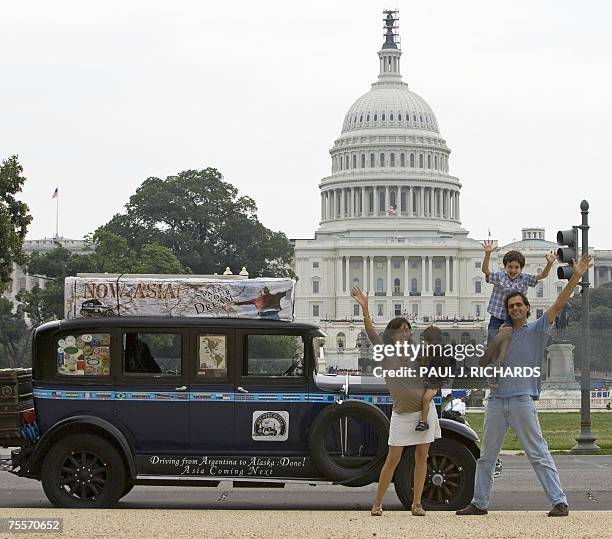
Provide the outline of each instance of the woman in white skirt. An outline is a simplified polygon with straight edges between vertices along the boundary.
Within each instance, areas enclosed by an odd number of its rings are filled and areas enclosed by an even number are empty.
[[[418,374],[420,364],[412,360],[416,358],[395,355],[384,357],[382,370],[397,370],[404,366],[413,368],[415,376],[406,376],[402,377],[386,376],[385,381],[393,401],[393,405],[388,443],[389,448],[386,460],[380,474],[376,496],[371,512],[373,516],[382,516],[382,501],[406,446],[415,446],[414,455],[414,474],[412,514],[416,516],[424,516],[425,512],[420,503],[427,472],[427,461],[429,446],[436,438],[441,438],[441,432],[435,407],[432,400],[428,416],[429,430],[414,431],[421,418],[422,396],[425,388],[423,379]],[[352,287],[352,295],[362,308],[366,332],[373,345],[384,345],[409,342],[411,334],[411,325],[405,317],[397,317],[389,322],[381,338],[376,331],[369,314],[368,297],[359,287]]]

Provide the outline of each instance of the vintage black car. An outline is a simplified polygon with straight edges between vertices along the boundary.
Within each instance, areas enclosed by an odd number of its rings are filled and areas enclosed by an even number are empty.
[[[98,299],[91,299],[83,302],[80,311],[80,316],[84,317],[107,316],[113,316],[116,314],[114,308],[108,306]]]
[[[33,347],[33,406],[24,426],[28,437],[12,453],[10,470],[20,476],[41,480],[46,495],[56,507],[85,508],[112,507],[138,483],[215,486],[222,480],[232,480],[235,486],[265,486],[296,482],[363,486],[376,481],[386,454],[391,401],[383,381],[372,377],[329,375],[321,372],[320,341],[325,335],[314,325],[293,322],[223,319],[124,318],[116,317],[49,322],[36,330]],[[441,418],[443,437],[431,445],[423,503],[428,509],[453,510],[468,503],[472,495],[475,464],[479,454],[477,433],[463,423]],[[404,506],[410,508],[412,496],[412,450],[407,447],[394,479],[395,489]]]

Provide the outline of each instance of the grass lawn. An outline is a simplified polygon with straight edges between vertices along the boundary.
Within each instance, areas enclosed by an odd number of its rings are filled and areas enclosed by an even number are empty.
[[[541,428],[551,450],[570,450],[576,443],[575,438],[580,432],[580,412],[539,412],[539,419]],[[591,431],[597,439],[595,443],[607,453],[612,453],[612,412],[591,413]],[[470,425],[482,439],[484,413],[473,413],[467,412],[466,418]],[[503,450],[518,450],[522,449],[513,431],[509,429],[504,441]]]

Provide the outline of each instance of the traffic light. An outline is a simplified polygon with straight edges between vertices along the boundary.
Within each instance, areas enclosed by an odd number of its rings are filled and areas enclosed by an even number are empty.
[[[570,230],[560,231],[557,232],[557,242],[560,246],[557,251],[558,262],[567,264],[566,266],[559,265],[557,269],[557,275],[558,279],[570,279],[574,271],[572,259],[578,260],[578,229],[577,227]]]

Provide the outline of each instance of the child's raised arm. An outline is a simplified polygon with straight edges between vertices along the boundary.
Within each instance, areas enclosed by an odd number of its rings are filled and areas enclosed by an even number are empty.
[[[483,273],[487,276],[491,273],[489,267],[489,263],[490,257],[492,252],[496,250],[497,246],[493,240],[486,240],[481,244],[484,250],[484,256],[481,267]]]
[[[376,331],[369,313],[368,299],[367,294],[362,291],[359,287],[355,286],[351,288],[351,295],[362,308],[364,319],[365,329],[369,339],[373,345],[378,344],[382,344],[382,340]]]
[[[551,251],[545,255],[546,260],[547,264],[543,271],[539,273],[535,276],[538,281],[546,278],[549,274],[551,269],[554,262],[557,258],[555,251]]]

